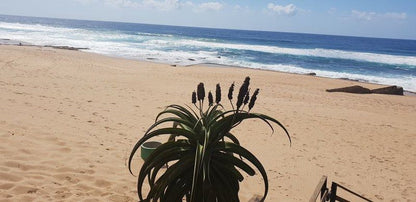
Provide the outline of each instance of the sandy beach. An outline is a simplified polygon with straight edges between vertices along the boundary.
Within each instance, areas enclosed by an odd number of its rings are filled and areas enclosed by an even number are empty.
[[[416,197],[416,97],[372,94],[327,93],[326,89],[354,85],[358,82],[259,70],[225,67],[210,67],[198,66],[184,67],[115,58],[89,53],[40,47],[0,45],[0,201],[137,201],[136,178],[128,173],[126,161],[134,144],[153,122],[156,114],[169,104],[190,104],[191,93],[199,82],[204,82],[207,89],[214,90],[218,82],[225,90],[234,80],[239,87],[245,76],[251,76],[251,85],[261,89],[254,111],[267,114],[279,120],[286,126],[292,137],[291,147],[283,132],[277,126],[274,134],[264,125],[257,121],[243,123],[235,132],[241,143],[258,157],[268,171],[270,190],[266,201],[307,201],[322,175],[327,175],[330,182],[335,181],[374,201],[414,201]],[[240,195],[242,201],[248,201],[252,196],[263,192],[260,175],[246,178],[242,185]],[[133,163],[137,170],[143,162],[138,156]],[[357,83],[369,88],[375,88],[381,85]]]

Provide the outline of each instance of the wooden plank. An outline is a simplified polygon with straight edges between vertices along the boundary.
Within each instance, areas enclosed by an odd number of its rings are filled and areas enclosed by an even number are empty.
[[[333,182],[332,181],[331,190],[330,202],[335,202],[336,200],[337,186],[338,186],[337,183]]]
[[[327,176],[322,176],[322,177],[319,182],[314,191],[313,194],[310,199],[309,202],[316,202],[316,200],[321,193],[322,196],[327,189],[326,187],[327,183]]]
[[[333,182],[333,185],[334,183],[336,187],[339,187],[348,192],[366,201],[371,202],[372,202],[371,200],[366,198],[362,196],[357,193],[356,193],[349,189],[337,183]],[[336,197],[336,194],[335,195]]]
[[[327,188],[323,194],[321,192],[320,202],[326,202],[327,200],[327,199],[329,192]]]

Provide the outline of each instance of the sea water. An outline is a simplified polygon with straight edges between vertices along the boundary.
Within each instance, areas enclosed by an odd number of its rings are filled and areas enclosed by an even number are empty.
[[[390,39],[293,33],[218,29],[130,23],[74,20],[0,15],[0,39],[8,39],[27,42],[36,45],[45,45],[68,46],[88,49],[83,51],[91,52],[114,56],[179,65],[213,64],[296,73],[316,73],[319,77],[342,78],[382,84],[402,86],[405,90],[416,91],[416,40]]]

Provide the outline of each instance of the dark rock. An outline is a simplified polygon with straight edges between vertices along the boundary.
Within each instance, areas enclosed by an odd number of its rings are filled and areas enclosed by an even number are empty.
[[[57,49],[72,50],[78,51],[79,50],[86,50],[89,48],[82,48],[67,46],[56,46],[46,45],[43,47],[49,47]]]
[[[370,94],[371,92],[371,90],[367,88],[362,87],[362,86],[355,85],[353,86],[346,87],[342,88],[330,89],[325,90],[328,92],[345,92],[349,93],[364,94]]]
[[[361,80],[357,79],[344,78],[346,77],[342,78],[338,78],[340,79],[350,81],[358,81],[358,82]],[[363,80],[362,80],[362,82],[367,82]]]
[[[400,95],[403,95],[403,89],[402,87],[394,86],[387,86],[389,87],[385,87],[371,90],[371,93],[382,94]]]
[[[310,73],[305,74],[305,75],[316,76],[316,73],[312,72]]]
[[[174,64],[170,66],[175,67],[178,66]]]
[[[195,61],[195,59],[190,58],[187,60],[194,61]]]

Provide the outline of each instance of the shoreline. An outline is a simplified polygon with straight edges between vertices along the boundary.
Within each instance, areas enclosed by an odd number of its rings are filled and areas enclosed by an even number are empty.
[[[101,55],[109,57],[131,60],[146,62],[150,62],[160,64],[164,64],[174,66],[182,67],[203,66],[211,67],[232,68],[238,68],[258,70],[265,71],[285,73],[289,74],[302,75],[306,75],[313,76],[321,78],[336,79],[343,80],[352,81],[364,84],[373,84],[382,86],[386,87],[389,86],[393,86],[396,84],[380,84],[362,80],[345,78],[339,78],[325,77],[317,75],[312,70],[308,73],[303,74],[299,73],[279,71],[275,70],[262,69],[258,68],[252,68],[240,66],[227,65],[211,63],[201,63],[186,65],[167,63],[156,61],[152,61],[157,58],[147,59],[138,59],[119,56],[94,53],[95,54]],[[79,51],[88,50],[88,48],[79,47],[65,46],[43,45],[35,45],[27,43],[22,41],[7,39],[2,38],[0,41],[0,45],[9,45],[22,46],[45,47],[49,47],[58,49],[71,50]],[[403,88],[403,96],[416,96],[416,91],[410,91]],[[92,51],[87,53],[93,53]],[[345,86],[339,86],[342,87],[347,87]],[[403,86],[398,86],[401,87]]]
[[[393,85],[383,84],[368,82],[370,81],[365,81],[353,79],[345,78],[337,78],[325,77],[317,75],[316,74],[316,73],[312,71],[309,73],[302,74],[298,73],[280,71],[263,69],[259,69],[244,67],[240,67],[229,65],[225,65],[210,63],[198,63],[200,64],[191,65],[187,65],[184,67],[201,66],[215,67],[226,68],[241,68],[257,70],[264,71],[277,72],[285,74],[304,75],[309,76],[322,78],[329,79],[342,80],[351,81],[363,84],[371,84],[378,85],[386,87],[391,86],[395,86]],[[416,92],[411,91],[403,89],[403,96],[416,96]],[[166,63],[162,63],[160,64],[164,64]],[[342,87],[346,87],[348,86],[344,86]],[[397,86],[400,87],[402,86]]]
[[[216,83],[220,83],[223,90],[223,104],[226,109],[232,108],[226,99],[227,87],[235,81],[237,87],[247,75],[253,87],[261,89],[253,112],[264,113],[280,121],[288,130],[292,139],[291,147],[284,133],[276,127],[274,133],[265,125],[255,121],[244,122],[233,132],[239,139],[241,144],[253,153],[265,167],[269,180],[269,192],[266,201],[308,201],[322,175],[328,176],[329,182],[334,181],[372,200],[404,201],[416,198],[415,146],[414,137],[416,130],[416,106],[415,97],[377,94],[365,95],[361,94],[329,93],[324,89],[356,84],[358,82],[243,68],[227,68],[200,66],[196,68],[184,67],[175,67],[168,65],[113,57],[80,51],[71,51],[46,47],[16,46],[0,46],[0,141],[0,152],[4,157],[0,162],[0,198],[16,201],[40,200],[45,201],[67,200],[72,201],[137,201],[136,178],[128,172],[126,161],[133,146],[151,124],[158,113],[169,104],[191,104],[191,93],[199,82],[204,82],[207,90],[215,90]],[[248,201],[253,195],[264,193],[259,174],[249,177],[244,174],[245,180],[241,183],[240,201]],[[138,156],[132,160],[136,174],[143,162]],[[362,84],[369,88],[381,86],[373,84]]]

